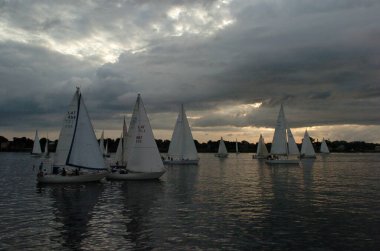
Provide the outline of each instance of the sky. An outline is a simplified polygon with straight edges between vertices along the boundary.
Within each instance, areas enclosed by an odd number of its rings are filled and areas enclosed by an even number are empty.
[[[103,0],[71,1],[34,1],[0,0],[0,135],[8,138],[25,136],[33,139],[36,128],[42,137],[58,138],[64,114],[78,85],[80,88],[98,137],[104,129],[106,138],[116,138],[120,135],[124,115],[128,123],[138,92],[142,97],[156,138],[170,139],[174,127],[180,104],[184,104],[194,138],[201,142],[220,139],[257,142],[261,132],[267,142],[271,142],[280,104],[284,105],[285,114],[296,140],[300,142],[306,128],[312,138],[380,143],[380,1],[376,0],[199,0],[141,0],[107,1]]]

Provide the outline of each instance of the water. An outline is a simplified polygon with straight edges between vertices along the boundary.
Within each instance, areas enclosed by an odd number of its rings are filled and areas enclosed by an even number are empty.
[[[302,167],[282,167],[272,168],[252,158],[250,154],[231,154],[228,159],[220,160],[209,154],[200,154],[201,160],[199,166],[170,166],[160,181],[142,182],[111,182],[80,185],[37,186],[32,165],[38,166],[40,160],[23,153],[0,153],[0,250],[169,250],[380,250],[380,154],[331,154],[328,158],[305,162]]]

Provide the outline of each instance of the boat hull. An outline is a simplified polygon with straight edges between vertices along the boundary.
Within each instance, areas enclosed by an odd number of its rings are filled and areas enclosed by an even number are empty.
[[[173,165],[197,165],[199,161],[198,159],[194,160],[164,160],[163,162],[164,164]]]
[[[255,159],[267,159],[268,156],[260,155],[253,155],[252,158]]]
[[[125,173],[111,172],[107,174],[107,179],[114,180],[149,180],[158,179],[166,172],[164,171],[160,172],[152,172],[148,173],[138,172],[131,172]]]
[[[304,159],[316,159],[316,156],[302,156],[299,158]]]
[[[300,164],[300,160],[296,159],[268,159],[270,160],[266,160],[265,163],[272,165],[273,164],[285,164],[298,165]]]
[[[104,178],[105,178],[107,174],[105,171],[101,173],[74,175],[69,175],[63,176],[59,174],[51,174],[45,175],[41,177],[37,177],[37,182],[40,183],[52,184],[73,183],[78,183],[95,182],[99,181]]]
[[[218,153],[217,154],[216,152],[215,157],[223,158],[227,158],[228,156],[228,154]]]

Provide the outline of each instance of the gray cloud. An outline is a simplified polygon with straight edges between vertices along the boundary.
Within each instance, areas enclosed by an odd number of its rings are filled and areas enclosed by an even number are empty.
[[[241,1],[224,2],[220,1],[145,1],[127,1],[57,2],[36,1],[31,4],[16,1],[0,3],[0,43],[0,73],[1,79],[0,106],[0,115],[8,119],[0,122],[0,127],[10,127],[22,118],[26,125],[59,127],[60,117],[74,91],[74,86],[80,85],[95,126],[105,128],[118,128],[122,117],[131,112],[137,93],[141,93],[154,127],[158,129],[169,129],[173,127],[179,103],[184,103],[192,115],[198,117],[191,122],[199,130],[215,126],[240,128],[245,126],[272,127],[277,115],[280,103],[284,103],[290,125],[297,127],[350,124],[367,125],[379,125],[380,118],[376,115],[380,105],[379,69],[380,39],[380,3],[376,1],[270,1]],[[259,109],[237,110],[240,105],[263,103]]]

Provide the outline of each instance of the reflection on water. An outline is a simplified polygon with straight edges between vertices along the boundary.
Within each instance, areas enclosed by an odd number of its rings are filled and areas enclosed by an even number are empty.
[[[266,165],[264,161],[252,159],[251,154],[232,155],[222,161],[211,154],[202,154],[199,166],[169,166],[165,175],[158,181],[109,182],[94,184],[59,186],[36,186],[35,174],[30,166],[39,161],[25,154],[0,153],[0,249],[11,250],[39,249],[61,250],[234,250],[379,250],[380,222],[380,170],[378,154],[332,154],[326,157],[318,156],[317,160],[302,160],[302,165],[295,167],[274,167]]]

